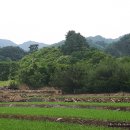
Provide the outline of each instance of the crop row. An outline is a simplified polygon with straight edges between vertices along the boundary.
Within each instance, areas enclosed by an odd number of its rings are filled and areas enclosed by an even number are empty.
[[[79,109],[75,108],[77,109],[67,108],[33,108],[17,107],[0,107],[0,114],[13,114],[30,115],[35,115],[40,116],[38,115],[53,117],[70,117],[86,119],[91,119],[102,120],[119,121],[130,121],[130,112],[117,111],[107,110],[101,110],[85,109]]]
[[[96,102],[98,103],[92,102],[13,102],[3,103],[1,102],[0,104],[19,104],[23,105],[21,104],[25,105],[29,105],[27,104],[32,105],[30,104],[34,105],[32,104],[36,105],[34,104],[39,105],[44,104],[49,105],[53,104],[52,105],[54,104],[55,105],[75,105],[90,106],[105,106],[120,107],[130,107],[130,103],[113,103],[109,102],[105,103],[100,103]]]
[[[110,128],[99,126],[100,127],[94,126],[86,126],[75,124],[58,123],[54,122],[37,121],[35,121],[21,120],[11,119],[0,119],[0,130],[120,130],[117,128]]]

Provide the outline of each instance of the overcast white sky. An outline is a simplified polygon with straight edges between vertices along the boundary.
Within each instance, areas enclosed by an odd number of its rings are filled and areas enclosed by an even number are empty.
[[[89,36],[101,35],[108,38],[115,38],[119,36],[130,32],[130,0],[0,0],[0,39],[9,39],[19,44],[28,40],[32,40],[45,43],[50,44],[57,42],[64,39],[66,34],[70,30],[74,30],[77,32],[79,32],[86,37]]]

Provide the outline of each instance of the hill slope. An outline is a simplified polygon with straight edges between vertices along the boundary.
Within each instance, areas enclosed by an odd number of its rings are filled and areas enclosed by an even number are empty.
[[[130,55],[130,34],[125,34],[127,35],[122,36],[119,41],[118,41],[113,44],[108,46],[105,51],[109,53],[110,54],[114,55],[115,56],[125,56]]]
[[[1,47],[12,46],[17,46],[17,44],[9,40],[4,39],[0,39],[0,47],[3,48]]]
[[[113,39],[109,38],[105,38],[99,35],[93,37],[92,36],[88,37],[87,36],[87,40],[90,46],[93,47],[100,49],[103,49],[104,50],[108,45],[118,41],[119,39],[120,38]]]
[[[39,46],[39,48],[47,47],[49,45],[46,44],[33,41],[26,41],[28,42],[24,42],[24,43],[19,45],[19,47],[26,51],[30,50],[29,49],[29,46],[33,44],[38,44]]]
[[[22,57],[26,55],[26,52],[22,49],[21,48],[16,46],[17,47],[11,46],[5,46],[7,47],[0,48],[0,61],[12,60],[15,61],[20,60]]]

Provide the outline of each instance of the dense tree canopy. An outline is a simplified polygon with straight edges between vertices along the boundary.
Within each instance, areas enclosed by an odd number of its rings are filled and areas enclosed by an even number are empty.
[[[66,36],[66,40],[64,45],[62,45],[61,50],[62,50],[64,54],[71,54],[73,52],[77,51],[81,51],[87,48],[88,46],[88,44],[85,37],[84,37],[79,33],[74,32],[76,31],[69,31]]]
[[[24,50],[18,47],[8,46],[6,47],[0,48],[0,61],[1,61],[5,60],[3,61],[11,60],[15,61],[19,60],[27,54]]]
[[[0,81],[5,81],[10,79],[14,79],[16,75],[18,68],[18,63],[16,62],[11,62],[13,61],[8,62],[6,61],[2,61],[4,62],[0,62]]]
[[[24,57],[18,62],[14,62],[10,61],[0,63],[0,80],[16,79],[21,83],[27,84],[30,88],[35,89],[42,87],[51,86],[62,89],[64,93],[107,93],[123,91],[130,92],[130,56],[116,58],[100,50],[88,47],[88,45],[84,37],[79,34],[75,33],[75,31],[69,31],[66,37],[65,44],[60,48],[56,48],[52,47],[48,48],[44,48],[34,52],[30,53]]]
[[[40,45],[37,44],[33,44],[29,46],[30,50],[30,52],[33,52],[38,50],[38,46]]]
[[[130,55],[130,34],[128,34],[124,35],[124,36],[120,38],[120,40],[108,46],[105,51],[110,54],[117,57],[123,56],[127,56]]]
[[[76,53],[72,53],[72,55],[63,55],[59,48],[45,48],[38,51],[36,52],[27,56],[20,61],[19,78],[19,79],[21,83],[25,83],[31,87],[36,88],[47,86],[52,86],[60,88],[65,92],[70,93],[92,93],[111,92],[126,91],[130,91],[130,58],[128,57],[121,58],[117,59],[110,56],[98,50],[92,49],[84,51],[84,55],[81,55],[81,51],[76,51]]]

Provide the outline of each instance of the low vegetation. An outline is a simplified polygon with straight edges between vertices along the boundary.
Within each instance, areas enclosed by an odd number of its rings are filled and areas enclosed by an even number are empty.
[[[21,105],[19,104],[24,105],[43,105],[41,104],[50,105],[61,105],[72,106],[70,105],[74,106],[72,105],[79,106],[77,105],[84,106],[106,106],[111,107],[109,106],[116,107],[130,107],[130,103],[113,103],[109,102],[105,103],[91,102],[3,102],[5,103],[1,102],[0,105],[3,104],[10,104],[8,105],[12,104]]]
[[[11,80],[7,80],[9,81],[0,81],[0,87],[9,86],[11,85],[9,84],[13,81]]]
[[[2,107],[0,108],[1,114],[14,114],[19,115],[17,114],[28,115],[39,115],[53,117],[71,117],[87,119],[92,119],[103,120],[120,121],[130,121],[130,112],[115,111],[107,110],[102,110],[80,109],[76,108],[78,109],[66,108],[35,108],[15,107],[10,108],[6,107]]]
[[[94,126],[87,126],[71,124],[61,123],[50,122],[36,121],[21,120],[9,119],[0,119],[1,129],[2,130],[11,130],[9,129],[16,130],[30,130],[31,127],[31,130],[45,130],[43,129],[48,130],[120,130],[117,128],[110,128],[99,126],[100,127],[96,126],[98,127]]]
[[[87,130],[85,129],[92,130],[99,130],[97,129],[104,130],[117,130],[121,128],[125,129],[129,128],[130,122],[130,112],[128,111],[107,110],[100,109],[100,110],[93,109],[93,105],[97,104],[96,103],[88,104],[92,106],[88,109],[79,108],[75,107],[71,108],[62,108],[64,107],[57,104],[67,105],[67,106],[75,104],[76,106],[76,103],[48,103],[43,103],[39,102],[41,103],[12,103],[7,107],[1,106],[3,104],[0,104],[0,118],[1,129],[3,130],[7,130],[11,129],[15,130],[17,128],[24,130],[24,129],[28,130],[32,129],[33,125],[33,129],[37,130],[38,129],[39,130],[44,128],[49,130],[51,129],[56,130],[61,129],[66,130],[70,129],[71,130],[77,129],[78,130]],[[43,106],[39,108],[35,107],[35,105],[42,105],[40,104],[51,105],[57,105],[57,107],[53,108],[54,107],[50,108],[47,106]],[[78,106],[78,104],[87,105],[87,103],[77,103]],[[13,106],[13,104],[22,105],[24,106]],[[30,104],[32,106],[27,107],[26,104]],[[6,105],[10,103],[2,103]],[[104,105],[107,106],[107,103]],[[108,105],[110,105],[109,102]],[[121,104],[118,105],[121,106]],[[103,105],[102,103],[101,106]]]

